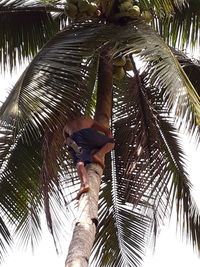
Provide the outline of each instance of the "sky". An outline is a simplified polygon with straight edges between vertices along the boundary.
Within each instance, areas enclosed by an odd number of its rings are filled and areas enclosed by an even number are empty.
[[[193,267],[200,267],[200,258],[193,251],[192,246],[183,241],[180,236],[176,231],[175,217],[173,215],[170,224],[167,220],[165,225],[161,229],[156,245],[154,254],[151,248],[147,249],[146,256],[143,267],[173,267],[177,266],[186,267],[190,266]],[[33,253],[30,247],[26,250],[22,250],[16,245],[9,253],[1,267],[9,267],[13,266],[18,267],[33,267],[38,266],[59,267],[64,266],[64,262],[66,257],[73,227],[73,223],[69,222],[66,226],[66,233],[63,234],[63,238],[61,242],[61,253],[57,256],[52,238],[48,231],[44,219],[43,224],[43,238],[39,245]],[[197,150],[192,142],[189,142],[188,137],[183,138],[184,149],[188,156],[188,170],[190,174],[190,178],[193,185],[193,195],[196,200],[198,206],[200,207],[200,174],[199,170],[200,148]],[[6,88],[12,87],[19,75],[17,74],[11,77],[7,74],[4,76],[0,76],[1,91],[0,98],[2,102],[5,98]]]

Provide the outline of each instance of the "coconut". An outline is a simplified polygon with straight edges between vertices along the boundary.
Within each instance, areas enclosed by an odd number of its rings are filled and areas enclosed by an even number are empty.
[[[119,7],[119,10],[122,12],[126,12],[133,7],[133,5],[132,1],[124,1],[126,2],[122,2]]]
[[[131,17],[132,16],[133,17],[140,16],[140,8],[138,6],[134,5],[133,7],[132,5],[132,8],[128,10],[128,11]]]
[[[87,13],[90,17],[91,16],[97,15],[97,9],[98,9],[96,5],[89,4],[91,5],[88,6]]]
[[[78,2],[78,0],[68,0],[67,3],[70,4],[75,4],[75,6]]]
[[[113,78],[120,80],[124,78],[125,76],[125,72],[123,68],[124,67],[116,67],[116,65],[113,69]]]
[[[123,57],[119,57],[113,60],[113,65],[116,66],[120,66],[120,67],[125,65],[126,63],[126,59],[123,55]]]
[[[72,19],[75,19],[78,12],[77,6],[73,4],[67,4],[65,9],[66,11],[67,16]]]
[[[86,0],[79,0],[78,3],[78,8],[80,12],[87,12],[88,9],[90,5]]]
[[[152,20],[153,16],[152,15],[149,11],[143,11],[141,14],[142,18],[148,23]]]
[[[129,71],[133,70],[133,66],[131,61],[130,58],[127,58],[126,61],[126,65],[125,63],[124,69],[125,71]]]

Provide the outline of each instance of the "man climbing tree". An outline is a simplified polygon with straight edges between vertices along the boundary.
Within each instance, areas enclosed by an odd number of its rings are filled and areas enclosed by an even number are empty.
[[[81,182],[81,188],[78,193],[77,198],[78,200],[82,193],[89,191],[89,187],[86,169],[85,168],[86,165],[93,162],[98,164],[104,169],[105,165],[104,164],[104,158],[105,154],[111,151],[114,147],[114,140],[111,133],[110,129],[107,128],[100,124],[96,121],[90,118],[86,117],[80,117],[68,122],[64,128],[63,133],[65,138],[65,142],[68,146],[68,150],[72,155],[75,166],[76,165],[77,169]]]
[[[41,221],[40,214],[45,210],[48,227],[57,242],[63,234],[60,227],[60,212],[66,213],[66,206],[69,202],[77,207],[75,182],[80,180],[74,173],[73,162],[63,146],[63,127],[67,143],[76,163],[82,184],[78,194],[80,211],[76,219],[73,236],[65,266],[87,267],[92,249],[95,266],[140,266],[152,233],[156,238],[159,227],[175,206],[181,231],[192,243],[195,249],[200,250],[200,213],[191,194],[189,176],[185,169],[185,156],[179,144],[179,135],[177,135],[177,120],[183,129],[197,140],[199,140],[200,107],[198,94],[185,74],[179,62],[191,69],[192,64],[199,72],[199,64],[185,58],[170,48],[188,49],[190,44],[199,44],[199,3],[195,0],[186,1],[160,0],[135,1],[131,0],[81,0],[53,1],[47,0],[39,2],[19,0],[0,1],[0,41],[1,69],[11,71],[25,60],[29,60],[35,57],[15,85],[0,110],[0,243],[0,257],[15,238],[13,231],[20,238],[24,246],[37,244],[41,234]],[[106,168],[102,177],[104,165],[103,155],[112,149],[114,145],[111,133],[108,129],[110,121],[115,138],[115,148],[111,157],[107,156],[105,160]],[[95,121],[80,116],[94,114]],[[195,87],[199,83],[195,76]],[[137,64],[139,58],[141,69]],[[72,122],[75,116],[80,117]],[[97,143],[104,138],[105,142]]]

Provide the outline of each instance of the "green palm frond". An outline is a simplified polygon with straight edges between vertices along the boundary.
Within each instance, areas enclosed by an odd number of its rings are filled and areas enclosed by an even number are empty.
[[[147,245],[149,230],[151,223],[149,219],[145,215],[140,213],[140,211],[133,211],[132,206],[123,203],[120,197],[120,193],[121,189],[118,185],[118,181],[111,175],[111,168],[104,178],[101,186],[99,206],[99,223],[97,229],[97,233],[94,246],[93,247],[93,261],[96,266],[138,266],[141,264],[144,254],[145,246]],[[116,177],[117,179],[117,172]]]
[[[173,51],[182,67],[196,90],[199,96],[200,96],[200,61],[196,59],[192,59],[188,57],[188,56],[183,53],[179,51]]]
[[[190,47],[199,46],[200,41],[199,37],[200,21],[200,2],[195,0],[190,0],[192,1],[188,1],[187,5],[181,9],[175,8],[173,16],[169,17],[157,18],[154,22],[154,27],[169,45],[175,48],[184,49]]]
[[[29,172],[25,175],[27,170],[32,170],[32,175],[38,179],[31,191],[35,191],[44,198],[38,198],[35,209],[33,208],[32,213],[34,213],[37,206],[44,202],[48,224],[52,233],[56,233],[56,229],[52,225],[52,215],[55,219],[54,205],[52,200],[53,196],[59,202],[61,198],[55,195],[56,189],[62,194],[59,183],[58,176],[62,173],[63,163],[66,159],[66,153],[63,149],[63,142],[62,129],[64,125],[63,118],[83,113],[89,102],[93,93],[94,84],[96,79],[97,59],[92,60],[88,59],[88,51],[94,52],[93,48],[87,47],[87,42],[83,48],[75,49],[77,44],[80,45],[86,37],[82,34],[78,42],[74,42],[74,36],[77,30],[73,29],[70,33],[72,39],[69,38],[65,45],[59,42],[59,58],[55,46],[51,54],[46,52],[50,48],[43,52],[43,56],[48,55],[49,59],[42,58],[41,52],[34,60],[21,77],[1,109],[2,130],[1,143],[1,186],[9,187],[10,182],[12,179],[12,186],[16,187],[14,181],[20,184],[20,179],[27,181]],[[18,233],[26,240],[24,237],[28,237],[26,224],[30,221],[28,218],[35,215],[29,214],[29,201],[23,203],[24,206],[20,207],[21,203],[21,195],[27,194],[28,186],[25,181],[25,185],[21,187],[20,195],[12,190],[4,190],[4,194],[9,191],[14,200],[9,202],[12,205],[7,208],[4,195],[2,193],[2,206],[6,207],[7,212],[5,216],[19,223]],[[21,166],[16,158],[17,153],[28,159]],[[38,160],[37,162],[33,149],[27,150],[29,145],[44,154],[37,154]],[[15,198],[15,206],[16,214],[12,214],[9,208],[12,209]],[[37,78],[38,84],[32,81],[34,74]],[[46,78],[50,82],[45,82],[44,72],[47,74]],[[23,208],[28,212],[22,213]],[[17,216],[19,211],[22,216]],[[30,180],[34,183],[34,177]],[[32,159],[36,159],[33,164]],[[39,218],[33,220],[37,222]],[[38,59],[38,64],[35,65]]]
[[[53,204],[53,198],[60,202],[59,193],[66,187],[70,188],[77,183],[77,175],[74,183],[74,170],[66,169],[66,165],[71,168],[71,161],[63,149],[61,132],[66,119],[70,119],[81,114],[90,113],[94,102],[96,89],[98,58],[101,50],[109,47],[113,52],[113,57],[137,53],[146,63],[145,70],[147,74],[145,82],[136,80],[132,77],[128,77],[120,82],[115,84],[113,94],[113,127],[116,141],[116,145],[114,157],[115,161],[116,179],[112,181],[118,185],[113,190],[113,206],[111,216],[107,210],[102,211],[101,217],[107,220],[110,215],[122,237],[125,241],[126,227],[141,241],[138,256],[136,248],[131,250],[124,240],[125,254],[122,258],[118,257],[119,263],[130,262],[126,255],[130,249],[135,263],[141,259],[144,244],[140,237],[146,234],[145,241],[151,227],[160,222],[169,210],[168,205],[173,197],[169,191],[168,185],[173,178],[178,176],[178,185],[175,190],[187,192],[189,203],[191,198],[187,176],[182,167],[178,162],[182,162],[182,153],[178,146],[174,146],[174,150],[169,151],[170,140],[176,140],[176,136],[172,133],[168,136],[166,125],[170,124],[169,112],[175,106],[177,116],[183,118],[186,111],[190,114],[185,118],[187,123],[186,128],[191,124],[195,129],[195,122],[193,116],[199,117],[198,99],[193,88],[187,79],[175,57],[160,38],[147,26],[139,20],[135,20],[126,26],[102,24],[94,22],[81,23],[72,25],[58,34],[45,45],[22,75],[20,79],[1,108],[0,115],[3,130],[3,136],[0,141],[2,145],[0,152],[2,168],[1,177],[1,191],[5,191],[0,196],[2,206],[6,209],[0,212],[11,221],[20,223],[18,231],[25,240],[34,235],[38,236],[40,232],[38,213],[43,205],[42,194],[42,186],[44,192],[43,197],[50,229],[55,232],[51,223],[51,216],[56,213]],[[194,233],[198,234],[196,218],[198,212],[193,204],[190,223],[195,229]],[[32,228],[27,225],[29,216],[33,223]],[[130,203],[133,210],[129,210],[126,202]],[[144,231],[140,229],[140,222],[144,224]],[[189,212],[186,205],[184,209],[185,215]],[[64,176],[71,173],[67,182]],[[131,218],[132,222],[126,223],[126,218]],[[107,199],[103,196],[102,203],[106,203]],[[6,198],[6,191],[10,199],[10,203]],[[73,198],[75,189],[69,197]],[[55,188],[59,189],[57,196]],[[137,204],[139,210],[134,210]],[[110,234],[108,225],[107,233]]]
[[[49,7],[36,3],[29,1],[19,0],[21,1],[0,1],[0,22],[1,26],[0,31],[0,49],[1,67],[1,71],[4,71],[8,69],[11,71],[19,64],[24,60],[28,60],[34,57],[42,46],[59,30],[59,22],[50,12],[52,11],[61,13],[62,9],[57,8],[53,7]]]
[[[166,16],[168,17],[173,15],[175,9],[181,10],[187,4],[187,0],[173,1],[175,0],[159,0],[161,1],[153,0],[148,0],[150,1],[145,0],[141,0],[137,2],[139,6],[142,11],[148,11],[152,13],[152,15],[156,16],[157,17],[162,17]]]
[[[174,201],[176,203],[178,220],[182,223],[181,228],[184,234],[189,236],[195,248],[199,249],[199,212],[191,196],[190,187],[187,174],[184,168],[184,155],[178,143],[178,138],[176,134],[176,130],[172,125],[172,120],[169,116],[169,111],[158,88],[149,87],[148,82],[142,80],[138,83],[136,78],[128,78],[128,80],[116,85],[118,89],[113,98],[117,100],[113,108],[113,123],[116,144],[115,148],[116,184],[120,188],[119,197],[123,203],[131,203],[133,206],[133,211],[138,209],[145,210],[155,230],[155,236],[158,225],[162,223],[164,218],[171,213]],[[184,228],[184,222],[186,218],[187,225]]]
[[[150,72],[150,84],[158,84],[166,98],[169,107],[175,109],[176,115],[184,119],[186,111],[191,115],[187,117],[187,125],[193,126],[199,119],[200,114],[199,99],[194,89],[184,73],[178,62],[171,52],[158,36],[147,26],[138,20],[133,23],[125,26],[107,25],[103,25],[92,23],[79,24],[79,28],[75,26],[59,34],[46,45],[23,75],[21,79],[1,109],[1,118],[7,120],[16,115],[15,124],[27,124],[27,117],[30,125],[26,127],[31,131],[31,127],[35,128],[44,127],[42,124],[50,123],[53,119],[52,110],[57,109],[69,116],[75,112],[82,109],[85,100],[88,96],[87,84],[82,81],[88,81],[88,74],[94,61],[92,58],[96,53],[100,49],[105,45],[114,45],[114,55],[120,55],[132,53],[140,51],[139,56],[147,62],[146,70]],[[78,100],[84,101],[76,107]],[[110,42],[111,35],[116,37]],[[73,96],[74,102],[69,100]],[[85,79],[81,80],[85,73]],[[54,98],[59,94],[60,98]],[[152,35],[155,36],[152,42]],[[75,35],[80,37],[75,39]],[[76,82],[73,81],[75,76]],[[78,52],[76,50],[79,45]],[[116,47],[115,42],[118,44]]]
[[[150,77],[149,82],[153,85],[155,85],[161,89],[164,96],[165,96],[167,105],[171,110],[173,108],[177,117],[181,118],[186,124],[187,129],[191,129],[194,134],[194,125],[199,124],[200,110],[199,98],[195,90],[175,57],[168,47],[162,40],[151,28],[139,21],[133,24],[129,24],[130,28],[126,26],[126,29],[121,34],[121,39],[127,38],[126,48],[122,42],[115,54],[119,56],[131,53],[136,53],[147,63],[146,67],[146,71],[150,73]],[[129,30],[132,31],[132,35],[127,34]],[[190,114],[186,118],[185,114]]]
[[[0,218],[0,249],[1,247],[0,254],[0,264],[2,261],[3,257],[6,252],[6,245],[7,245],[11,246],[12,240],[12,238],[8,228],[7,227],[2,218]]]
[[[176,206],[177,212],[177,221],[183,234],[187,236],[189,241],[193,244],[193,247],[197,250],[199,250],[200,234],[199,230],[200,228],[200,212],[194,200],[191,195],[191,187],[190,183],[187,178],[188,176],[186,172],[183,168],[184,164],[184,160],[183,155],[181,155],[180,149],[177,145],[175,141],[176,137],[173,127],[170,128],[170,125],[163,120],[161,120],[161,124],[163,140],[163,144],[165,144],[168,154],[169,168],[172,174],[171,180],[169,183],[170,187],[170,191],[169,191],[172,202]],[[174,136],[174,141],[172,137],[172,136]]]
[[[40,151],[34,142],[31,146],[23,143],[19,140],[8,156],[6,164],[1,167],[1,186],[0,207],[1,205],[0,213],[3,220],[7,221],[8,225],[12,224],[16,230],[16,232],[18,228],[22,234],[23,238],[22,239],[25,244],[30,241],[34,244],[37,240],[40,235],[40,225],[39,214],[41,209],[42,203],[40,189],[40,183],[38,179],[40,171],[41,159]]]

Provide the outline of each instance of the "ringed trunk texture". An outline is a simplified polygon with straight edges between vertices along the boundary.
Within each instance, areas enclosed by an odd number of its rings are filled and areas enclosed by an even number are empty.
[[[100,186],[101,178],[103,171],[101,167],[97,164],[90,164],[86,166],[88,177],[90,189],[88,192],[81,195],[78,205],[78,213],[76,223],[73,234],[71,243],[69,249],[68,256],[66,262],[66,267],[80,267],[78,266],[84,267],[88,266],[88,263],[95,237],[96,231],[96,227],[98,220],[98,210],[99,190]]]
[[[112,89],[113,85],[112,70],[113,69],[112,64],[111,57],[111,53],[109,50],[102,52],[100,56],[99,65],[98,85],[97,96],[96,109],[94,119],[106,127],[109,127],[109,122],[111,118],[112,104]]]
[[[100,187],[101,179],[103,172],[102,168],[97,164],[93,163],[86,166],[90,189],[87,193],[83,193],[79,199],[78,208],[78,214],[72,238],[69,249],[67,258],[65,263],[65,267],[87,267],[93,244],[95,239],[96,229],[98,222],[98,209],[99,191]],[[99,64],[98,82],[97,99],[95,115],[95,120],[106,127],[109,127],[109,122],[111,117],[112,103],[112,64],[109,50],[101,52]]]

